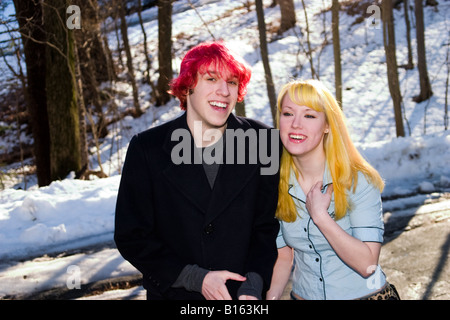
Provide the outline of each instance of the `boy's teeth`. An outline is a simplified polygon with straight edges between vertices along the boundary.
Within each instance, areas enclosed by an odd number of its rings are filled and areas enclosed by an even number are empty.
[[[211,105],[222,108],[226,108],[227,106],[227,104],[218,102],[213,102],[215,101],[209,103],[211,104]]]

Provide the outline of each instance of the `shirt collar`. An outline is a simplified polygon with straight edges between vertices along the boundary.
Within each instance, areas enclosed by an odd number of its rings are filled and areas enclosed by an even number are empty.
[[[298,182],[297,178],[296,178],[294,170],[291,168],[290,172],[289,183],[288,193],[293,197],[304,203],[306,203],[306,196]],[[330,173],[327,162],[325,162],[325,168],[323,176],[323,187],[324,189],[328,187],[328,185],[332,183],[331,173]]]

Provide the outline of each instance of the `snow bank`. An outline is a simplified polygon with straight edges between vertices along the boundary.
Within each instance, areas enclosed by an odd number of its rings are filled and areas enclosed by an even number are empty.
[[[28,191],[8,189],[0,193],[0,240],[2,244],[0,248],[0,258],[37,254],[43,249],[49,249],[64,245],[69,248],[73,247],[77,241],[112,233],[114,226],[114,210],[120,176],[115,176],[110,178],[88,181],[69,179],[54,182],[49,186]]]
[[[432,192],[435,188],[446,188],[450,187],[449,183],[450,171],[449,161],[450,157],[450,132],[444,132],[418,137],[397,138],[390,141],[376,142],[358,146],[362,153],[368,160],[380,173],[386,182],[386,189],[384,194],[389,195],[402,193],[400,191],[409,193],[417,191],[426,192]]]

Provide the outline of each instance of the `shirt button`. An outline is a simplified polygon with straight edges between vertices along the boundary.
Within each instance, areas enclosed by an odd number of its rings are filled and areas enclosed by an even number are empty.
[[[319,258],[316,258],[315,261],[318,262],[319,262]]]
[[[304,229],[305,233],[307,230],[305,227]]]
[[[324,280],[321,278],[318,279],[322,282]]]

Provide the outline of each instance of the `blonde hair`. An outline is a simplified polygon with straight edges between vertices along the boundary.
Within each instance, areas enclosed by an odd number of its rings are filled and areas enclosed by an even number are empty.
[[[296,105],[303,105],[320,112],[324,112],[329,126],[329,133],[325,134],[323,143],[326,160],[333,183],[335,207],[335,219],[338,220],[344,216],[351,206],[347,197],[347,192],[352,188],[354,193],[358,182],[358,172],[362,172],[370,182],[382,192],[385,183],[379,174],[361,155],[352,142],[345,123],[345,117],[335,98],[323,84],[316,80],[308,80],[304,81],[296,80],[285,84],[278,95],[277,104],[277,127],[279,128],[282,101],[286,93]],[[278,219],[288,222],[292,222],[296,220],[298,214],[294,201],[288,192],[290,172],[292,168],[298,179],[298,172],[291,155],[284,147],[280,163],[279,197],[276,215]]]

